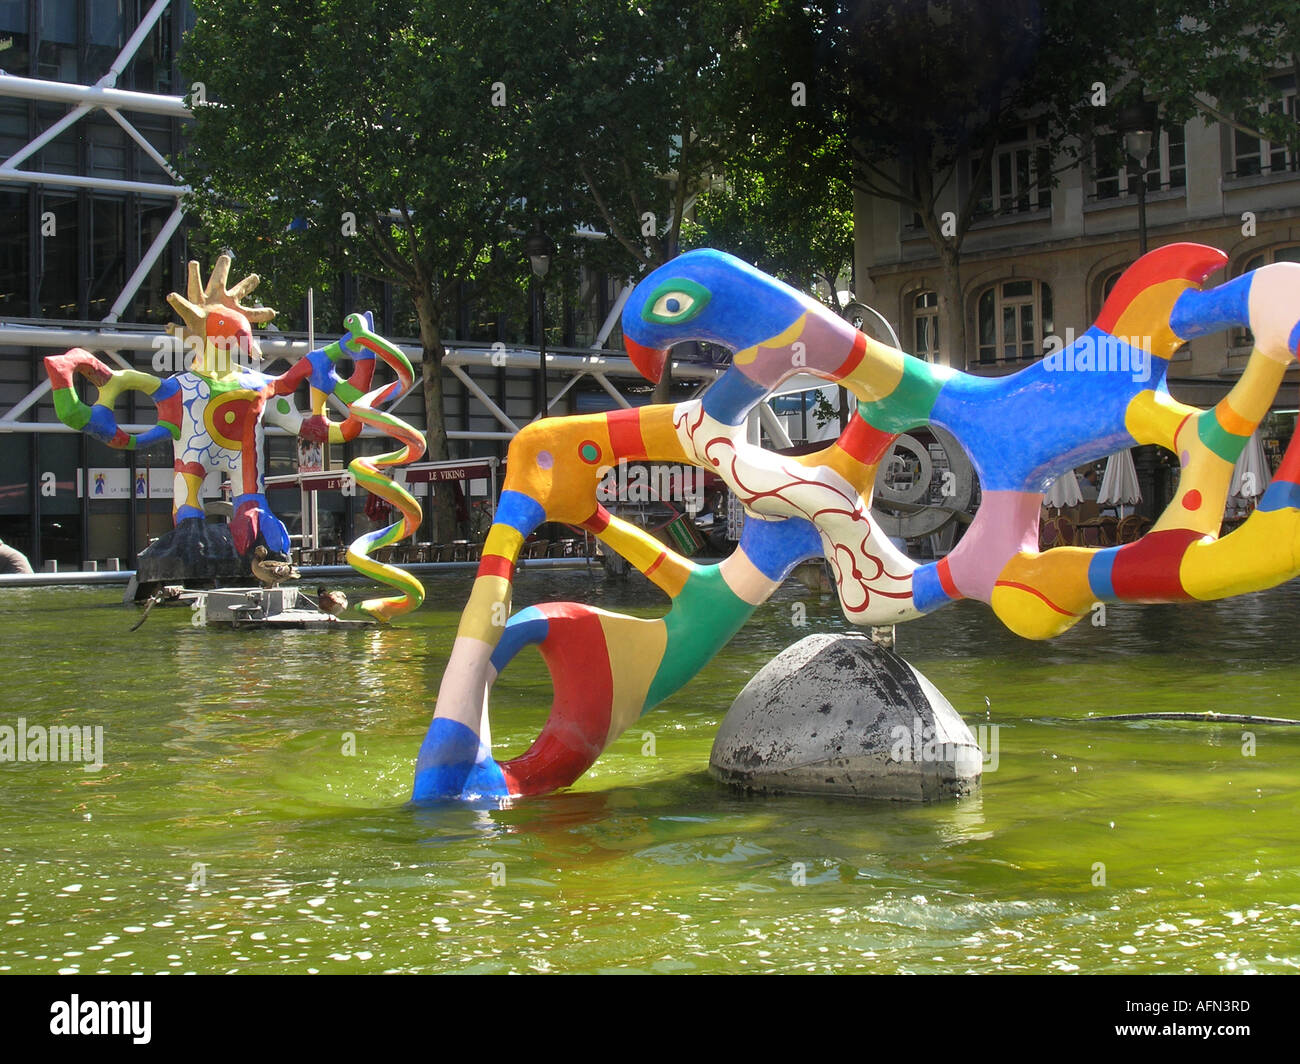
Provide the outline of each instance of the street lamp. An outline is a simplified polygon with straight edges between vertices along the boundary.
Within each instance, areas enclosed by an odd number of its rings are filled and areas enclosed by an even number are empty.
[[[545,418],[548,412],[548,389],[546,357],[545,302],[544,280],[549,270],[554,245],[539,227],[528,238],[526,246],[533,274],[537,279],[539,318],[540,350],[539,371],[540,417]]]
[[[1126,107],[1119,115],[1117,124],[1119,132],[1123,134],[1126,157],[1126,170],[1131,174],[1133,170],[1132,163],[1137,165],[1139,256],[1147,253],[1146,194],[1146,179],[1147,161],[1154,140],[1157,117],[1155,104],[1139,101]]]

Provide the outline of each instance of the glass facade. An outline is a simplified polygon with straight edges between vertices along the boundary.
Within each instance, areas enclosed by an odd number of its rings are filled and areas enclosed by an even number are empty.
[[[152,5],[152,0],[0,0],[0,69],[8,73],[70,83],[93,84],[108,73],[128,39]],[[148,92],[179,94],[173,64],[179,42],[178,33],[191,20],[188,4],[173,0],[117,79],[117,87]],[[180,23],[176,18],[176,9],[181,11]]]
[[[31,396],[46,379],[42,358],[62,348],[16,346],[11,334],[0,346],[0,416],[21,424],[48,423],[55,431],[0,431],[0,538],[27,554],[35,567],[54,561],[63,569],[114,559],[130,569],[138,552],[172,525],[170,491],[171,443],[140,451],[115,450],[60,425],[50,396]],[[154,327],[177,320],[165,296],[184,289],[188,234],[184,224],[146,269],[135,293],[123,299],[125,287],[177,209],[176,197],[42,182],[0,181],[0,324],[22,327],[38,324],[82,328],[111,320]],[[123,48],[153,6],[153,0],[0,0],[0,66],[7,74],[88,86],[114,71],[118,88],[170,95],[185,95],[176,60],[192,15],[187,0],[172,0],[131,57],[114,70]],[[602,275],[566,274],[557,265],[543,293],[536,284],[487,300],[463,299],[446,322],[448,344],[537,344],[544,297],[547,345],[552,350],[591,344],[620,286]],[[83,178],[168,185],[174,179],[109,114],[92,109],[20,161],[18,169]],[[345,314],[360,307],[374,311],[376,327],[387,337],[409,340],[420,332],[409,296],[401,289],[346,275],[328,278],[315,292],[317,342],[336,338]],[[529,422],[540,407],[538,372],[527,358],[522,364],[474,369],[475,382],[518,425]],[[7,160],[68,115],[68,104],[0,97],[0,160]],[[494,435],[505,428],[471,390],[449,372],[443,375],[444,415],[449,429]],[[318,498],[324,543],[346,543],[365,526],[364,498],[332,492]],[[182,119],[132,112],[124,116],[159,155],[173,158],[181,147]],[[266,475],[296,472],[296,444],[289,436],[267,432]],[[115,408],[123,425],[151,425],[156,418],[152,402],[138,393],[123,393]],[[272,491],[270,502],[293,534],[302,530],[298,491]],[[453,440],[454,457],[502,456],[503,439]],[[341,468],[360,451],[385,447],[383,441],[364,439],[332,451],[331,468]],[[306,307],[283,307],[275,325],[284,332],[306,329]],[[403,402],[400,415],[418,428],[426,426],[421,396]],[[115,352],[140,369],[152,371],[150,350]],[[568,412],[594,381],[569,391],[554,412]],[[299,410],[310,408],[306,384],[295,398]],[[274,261],[249,266],[273,278]],[[549,383],[552,396],[566,383],[555,373]],[[99,359],[111,363],[113,354],[94,348]],[[288,368],[283,362],[266,367],[273,373]]]
[[[173,319],[165,294],[184,288],[185,235],[183,227],[150,270],[133,298],[120,308],[113,307],[126,283],[175,208],[176,199],[25,182],[0,183],[0,322],[100,322],[116,308],[122,321],[159,323]],[[115,450],[77,433],[0,433],[0,538],[23,552],[38,566],[53,561],[68,569],[89,560],[119,559],[126,568],[138,550],[171,525],[170,501],[105,490],[109,480],[132,484],[138,471],[171,466],[170,447],[140,453]],[[18,76],[91,85],[108,73],[153,0],[0,0],[0,69]],[[128,181],[171,182],[154,161],[106,113],[91,111],[19,163],[19,169]],[[159,93],[178,93],[179,76],[173,64],[189,5],[173,0],[117,77],[116,87]],[[67,105],[7,97],[0,101],[0,158],[7,159],[67,114]],[[7,413],[45,379],[42,357],[55,352],[47,347],[0,346],[0,413]],[[134,113],[128,119],[164,156],[179,148],[179,119]],[[153,421],[152,406],[143,399],[138,419],[134,397],[124,395],[117,408],[122,422]],[[48,394],[17,416],[22,421],[58,422]],[[146,369],[147,353],[136,353],[135,362]]]

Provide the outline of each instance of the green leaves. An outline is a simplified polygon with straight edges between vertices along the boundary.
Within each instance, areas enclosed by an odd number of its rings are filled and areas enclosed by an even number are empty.
[[[306,285],[327,286],[344,261],[352,271],[405,286],[431,325],[444,313],[459,284],[479,281],[497,258],[486,252],[508,238],[506,220],[517,212],[517,192],[511,182],[512,129],[490,102],[490,85],[477,60],[492,54],[492,5],[433,2],[375,5],[354,0],[308,3],[251,2],[235,13],[225,3],[197,0],[197,26],[187,37],[183,63],[188,81],[204,81],[211,107],[200,109],[181,162],[196,190],[192,203],[215,244],[228,244],[270,279],[268,296],[287,306]]]
[[[708,246],[728,251],[805,292],[817,296],[838,309],[835,293],[852,260],[853,240],[852,196],[844,158],[833,140],[819,150],[796,162],[765,149],[746,152],[728,166],[728,180],[704,192],[696,203],[695,222],[688,224],[684,243],[690,247]]]
[[[644,0],[636,5],[617,0],[561,4],[517,0],[506,5],[504,51],[528,56],[529,82],[519,98],[526,121],[522,133],[535,166],[529,175],[529,202],[544,204],[556,214],[609,234],[611,239],[585,248],[589,263],[621,273],[633,273],[675,255],[680,239],[680,220],[689,202],[742,146],[736,135],[741,107],[737,75],[744,59],[744,44],[751,18],[765,6],[748,0],[725,5],[689,0]]]

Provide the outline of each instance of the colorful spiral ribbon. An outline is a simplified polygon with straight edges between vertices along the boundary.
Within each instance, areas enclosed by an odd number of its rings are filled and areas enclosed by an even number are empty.
[[[351,337],[343,346],[361,346],[373,352],[396,373],[398,380],[368,392],[349,404],[349,415],[365,425],[372,426],[401,444],[400,449],[375,456],[352,459],[348,469],[358,484],[399,511],[401,519],[357,538],[347,550],[347,562],[362,575],[400,590],[401,595],[364,600],[357,608],[384,623],[421,606],[426,593],[420,581],[400,568],[380,562],[369,555],[413,535],[422,523],[423,512],[418,500],[381,470],[417,461],[425,453],[426,439],[417,429],[379,407],[395,402],[411,388],[415,376],[410,362],[400,350],[369,329],[365,317],[355,313],[344,320]]]

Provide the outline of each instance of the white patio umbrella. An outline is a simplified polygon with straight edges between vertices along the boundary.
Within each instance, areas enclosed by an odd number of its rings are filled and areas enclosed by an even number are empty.
[[[1120,517],[1128,515],[1121,511],[1125,508],[1131,510],[1142,498],[1131,450],[1127,448],[1110,456],[1106,464],[1098,497],[1098,504],[1103,507],[1113,506],[1121,509]]]
[[[1252,434],[1237,461],[1234,468],[1229,494],[1230,500],[1243,507],[1248,500],[1259,498],[1263,495],[1271,480],[1271,474],[1258,431]]]
[[[1056,478],[1051,484],[1046,494],[1045,504],[1049,507],[1058,509],[1076,505],[1083,500],[1074,471],[1069,470]]]

